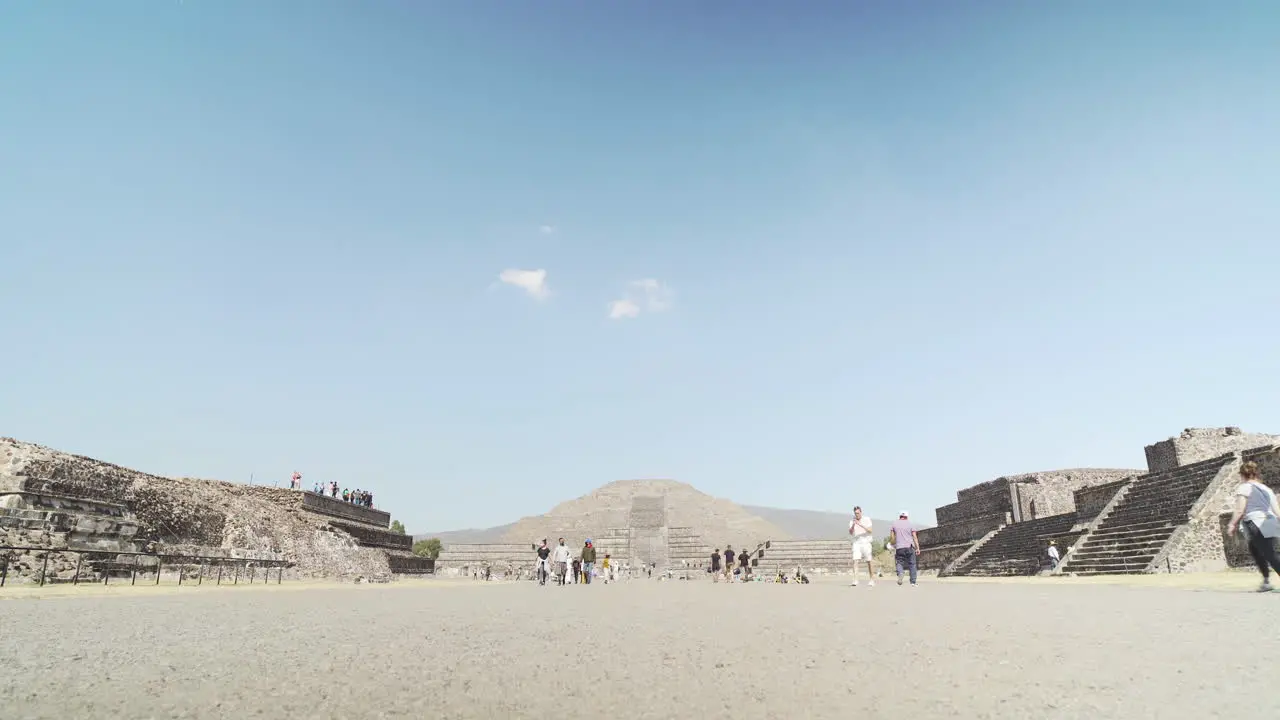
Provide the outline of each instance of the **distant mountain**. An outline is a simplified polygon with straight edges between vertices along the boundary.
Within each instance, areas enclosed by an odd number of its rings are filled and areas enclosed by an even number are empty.
[[[481,544],[502,542],[503,537],[515,524],[510,523],[490,528],[474,529],[466,529],[429,533],[414,534],[414,542],[430,538],[439,538],[443,544],[458,543],[472,543]]]

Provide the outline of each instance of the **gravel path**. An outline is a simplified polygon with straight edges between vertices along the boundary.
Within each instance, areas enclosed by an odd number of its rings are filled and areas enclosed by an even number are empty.
[[[452,583],[300,589],[214,588],[0,600],[0,718],[168,718],[172,717],[375,718],[847,718],[851,717],[1080,718],[1277,717],[1280,695],[1269,687],[1280,653],[1274,631],[1251,646],[1240,643],[1241,631],[1256,633],[1275,627],[1280,595],[1116,586],[935,582],[916,587],[849,588],[842,584],[726,586],[707,583],[638,581],[587,587]]]

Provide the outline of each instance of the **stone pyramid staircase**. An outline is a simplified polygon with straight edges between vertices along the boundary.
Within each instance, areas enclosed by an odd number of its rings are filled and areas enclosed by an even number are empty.
[[[1006,525],[968,555],[960,557],[943,575],[976,576],[1000,576],[1033,575],[1048,567],[1047,549],[1050,540],[1054,541],[1061,551],[1071,546],[1083,533],[1083,529],[1076,529],[1082,522],[1076,513],[1068,513]]]
[[[760,572],[770,575],[778,571],[789,575],[796,566],[805,571],[823,570],[831,572],[843,572],[852,570],[852,550],[850,542],[845,540],[771,540],[758,548],[752,553],[753,565]]]
[[[1064,560],[1058,572],[1084,575],[1119,574],[1144,572],[1180,526],[1189,523],[1189,513],[1223,468],[1236,458],[1229,454],[1207,460],[1178,467],[1167,471],[1141,476],[1133,481],[1127,492],[1089,535]]]
[[[633,500],[629,516],[630,538],[630,554],[637,565],[653,564],[659,570],[664,570],[670,566],[665,500],[665,496],[636,496]]]

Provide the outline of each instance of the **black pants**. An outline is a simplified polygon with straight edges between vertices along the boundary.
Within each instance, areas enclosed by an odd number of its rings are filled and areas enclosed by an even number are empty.
[[[1277,554],[1274,540],[1263,536],[1259,529],[1252,521],[1244,520],[1241,524],[1245,531],[1251,554],[1265,581],[1269,580],[1270,569],[1274,568],[1280,575],[1280,558]]]

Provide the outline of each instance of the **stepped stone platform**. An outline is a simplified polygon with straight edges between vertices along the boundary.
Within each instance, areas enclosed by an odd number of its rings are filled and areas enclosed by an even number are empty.
[[[776,540],[768,542],[757,549],[751,562],[758,572],[775,573],[779,571],[789,574],[798,566],[804,571],[846,572],[852,570],[852,548],[851,541],[837,540]]]
[[[957,492],[957,502],[936,509],[938,526],[919,531],[921,549],[920,568],[943,570],[965,554],[981,539],[1009,524],[1066,513],[1079,512],[1080,491],[1086,491],[1084,498],[1091,500],[1088,489],[1118,483],[1129,477],[1141,474],[1141,470],[1087,468],[1040,472],[1000,477]]]
[[[1060,515],[1014,523],[1003,527],[973,552],[946,569],[944,575],[1006,576],[1033,575],[1048,567],[1047,547],[1050,541],[1055,541],[1061,552],[1072,545],[1085,532],[1079,527],[1081,516],[1073,512]]]
[[[697,567],[709,562],[709,556],[712,549],[693,528],[683,527],[673,527],[668,529],[668,556],[672,566],[680,566]]]
[[[302,503],[301,507],[306,511],[356,522],[373,527],[389,528],[391,521],[391,513],[382,510],[365,507],[309,491],[299,493]]]
[[[1063,471],[1056,473],[1047,492],[1022,485],[1024,475],[1000,479],[958,492],[958,503],[938,509],[939,527],[921,531],[922,565],[940,567],[943,575],[1021,575],[1046,571],[1048,541],[1056,542],[1063,560],[1054,573],[1090,575],[1162,572],[1213,571],[1252,563],[1240,539],[1224,534],[1242,461],[1258,461],[1265,483],[1280,488],[1280,436],[1246,432],[1229,427],[1185,430],[1181,435],[1145,447],[1148,470],[1114,478],[1128,471]],[[1037,516],[1041,507],[1063,508],[1062,490],[1073,486],[1069,511]]]
[[[1153,566],[1178,528],[1190,524],[1192,509],[1215,482],[1233,487],[1238,484],[1239,457],[1233,454],[1222,456],[1149,474],[1135,479],[1115,506],[1088,536],[1066,558],[1060,571],[1081,575],[1117,574],[1157,571]]]
[[[0,545],[100,551],[106,559],[113,553],[142,552],[213,555],[223,551],[236,558],[287,560],[294,574],[315,577],[387,576],[390,572],[389,557],[411,556],[412,537],[389,532],[389,514],[296,491],[189,478],[166,478],[10,438],[0,438]],[[39,572],[45,551],[10,551],[10,581],[22,581]],[[75,553],[53,552],[48,565],[54,580],[74,566]],[[397,560],[401,566],[416,564],[414,560]]]

